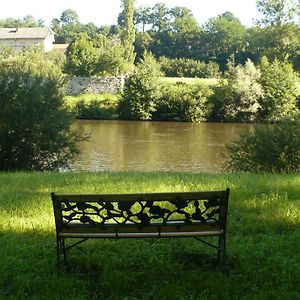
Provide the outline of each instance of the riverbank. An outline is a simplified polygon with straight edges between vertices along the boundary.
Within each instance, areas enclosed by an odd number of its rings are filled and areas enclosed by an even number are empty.
[[[173,173],[152,172],[102,173],[0,173],[0,256],[0,298],[22,299],[26,298],[35,299],[211,299],[299,299],[300,258],[298,254],[300,250],[300,175],[276,175]],[[97,193],[116,193],[205,190],[222,189],[227,187],[231,188],[228,224],[228,260],[230,273],[229,277],[224,277],[222,273],[214,269],[215,252],[193,239],[166,239],[158,241],[150,239],[132,240],[102,240],[90,241],[71,250],[70,255],[70,268],[66,273],[57,274],[55,270],[55,235],[54,220],[50,197],[50,192]]]
[[[65,101],[70,110],[73,111],[77,119],[87,119],[94,120],[92,119],[105,120],[115,120],[120,119],[119,116],[118,106],[121,99],[121,93],[118,94],[108,93],[90,94],[82,94],[75,96],[65,96]],[[191,86],[195,84],[202,84],[203,86],[212,87],[217,86],[219,80],[216,78],[196,78],[162,77],[161,80],[162,83],[176,84],[181,83]]]

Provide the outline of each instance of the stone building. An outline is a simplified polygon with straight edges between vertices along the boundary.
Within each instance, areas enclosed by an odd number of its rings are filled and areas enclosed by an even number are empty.
[[[36,46],[41,46],[44,51],[47,52],[53,50],[54,32],[50,28],[46,27],[34,27],[32,28],[0,28],[0,45],[10,47],[15,51],[19,51],[25,47]]]

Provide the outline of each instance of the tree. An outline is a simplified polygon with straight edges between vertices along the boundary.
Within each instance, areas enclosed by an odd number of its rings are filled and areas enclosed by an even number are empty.
[[[119,38],[106,36],[102,34],[98,34],[94,40],[94,44],[97,48],[99,52],[98,58],[95,62],[96,68],[96,74],[98,75],[107,76],[111,75],[115,76],[127,71],[128,63],[125,57],[125,50]]]
[[[231,12],[226,12],[216,17],[212,18],[205,24],[204,28],[204,32],[202,37],[203,41],[205,54],[206,58],[215,59],[220,65],[222,70],[225,70],[226,63],[230,56],[231,55],[243,50],[243,43],[246,30],[244,26],[241,23],[239,19],[234,16]]]
[[[134,11],[134,0],[122,0],[123,7],[124,13],[124,26],[122,29],[121,39],[125,52],[125,59],[127,60],[128,64],[128,70],[132,69],[135,57],[134,50],[135,32],[134,23],[133,25]]]
[[[51,27],[56,34],[56,42],[63,43],[71,43],[75,41],[81,33],[85,32],[89,35],[89,30],[87,33],[87,29],[89,29],[92,27],[84,27],[79,21],[79,17],[76,11],[69,9],[63,11],[59,19],[54,18],[51,23]],[[94,30],[94,28],[91,29]]]
[[[63,11],[60,17],[60,21],[62,25],[63,26],[67,24],[74,24],[79,23],[79,17],[78,13],[75,10],[69,9]]]
[[[148,48],[149,50],[149,46],[152,41],[152,38],[148,32],[137,32],[136,35],[134,47],[135,47],[135,51],[136,55],[135,60],[138,61],[143,58],[143,54]]]
[[[173,44],[171,49],[173,53],[173,57],[190,58],[195,57],[195,55],[198,51],[199,47],[197,41],[201,32],[201,28],[195,19],[190,10],[184,7],[175,7],[169,10],[170,19],[169,24],[170,29],[169,30],[173,32]]]
[[[294,18],[299,11],[299,5],[297,0],[256,0],[258,10],[262,15],[262,19],[257,22],[269,26],[280,26],[288,22],[293,22]]]
[[[121,119],[146,120],[151,120],[153,112],[156,110],[156,102],[160,94],[160,86],[159,77],[161,74],[159,65],[152,54],[145,52],[142,60],[136,67],[133,73],[125,81],[124,89],[122,94],[122,98],[119,105],[119,114]]]
[[[297,98],[297,76],[293,69],[291,64],[285,61],[283,62],[278,61],[276,58],[271,64],[265,56],[260,63],[261,77],[259,81],[263,88],[263,95],[259,101],[261,106],[259,114],[261,119],[267,121],[275,121],[280,120],[292,114],[296,110]]]
[[[169,28],[169,20],[170,16],[169,15],[169,11],[167,7],[164,3],[156,3],[152,8],[150,14],[150,22],[152,25],[152,30],[160,32],[165,31],[167,31]]]
[[[80,138],[80,136],[69,129],[73,118],[64,106],[62,84],[63,86],[63,78],[60,69],[54,64],[45,58],[42,52],[35,50],[31,50],[0,61],[0,103],[1,107],[0,114],[0,170],[56,170],[67,167],[78,152],[76,145]]]
[[[134,22],[137,25],[141,24],[143,34],[145,31],[146,25],[149,25],[151,21],[150,13],[151,9],[149,6],[144,7],[140,8],[135,11]]]
[[[99,53],[98,49],[94,47],[92,42],[88,38],[87,34],[82,33],[76,41],[69,45],[66,55],[66,62],[65,69],[68,74],[76,76],[91,76],[96,73],[97,63]]]
[[[27,15],[20,19],[21,18],[17,19],[11,18],[11,17],[6,19],[0,20],[0,27],[12,28],[13,27],[38,27],[43,26],[44,21],[40,19],[37,22],[34,17],[30,15]]]
[[[256,120],[260,106],[259,102],[263,92],[262,88],[258,81],[260,77],[260,71],[255,66],[252,61],[248,60],[244,66],[240,65],[234,68],[232,60],[229,63],[228,70],[225,74],[225,78],[215,90],[215,94],[213,98],[213,110],[212,117],[214,121],[221,121],[219,120],[232,121],[247,122]]]

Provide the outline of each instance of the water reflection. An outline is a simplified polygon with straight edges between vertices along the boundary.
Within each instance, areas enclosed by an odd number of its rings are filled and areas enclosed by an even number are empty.
[[[76,170],[103,171],[101,170],[120,171],[138,170],[149,171],[157,170],[172,171],[196,171],[215,172],[220,171],[220,166],[223,161],[223,153],[225,149],[225,144],[231,141],[238,136],[242,129],[250,128],[253,125],[245,124],[236,124],[202,123],[198,124],[173,122],[148,122],[80,120],[73,125],[82,132],[89,132],[91,137],[88,142],[83,142],[80,146],[82,153],[72,167]]]

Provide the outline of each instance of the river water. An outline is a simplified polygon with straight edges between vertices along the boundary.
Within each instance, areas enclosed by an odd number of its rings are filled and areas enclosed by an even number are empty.
[[[148,171],[181,171],[204,172],[216,172],[221,171],[221,167],[224,160],[225,145],[238,137],[241,131],[249,129],[252,125],[248,124],[216,123],[199,123],[199,124],[179,122],[158,122],[124,121],[82,120],[78,120],[73,126],[82,132],[91,134],[88,142],[83,142],[80,144],[81,154],[72,166],[73,170],[96,171],[129,171],[133,170]]]

